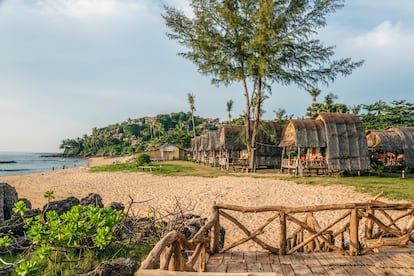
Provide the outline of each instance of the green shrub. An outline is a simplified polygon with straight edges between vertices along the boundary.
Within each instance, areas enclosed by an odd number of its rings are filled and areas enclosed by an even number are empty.
[[[149,155],[147,154],[141,154],[137,156],[135,160],[138,166],[140,166],[151,163],[151,159]]]
[[[72,207],[70,211],[60,215],[55,211],[50,211],[46,212],[45,217],[39,215],[34,218],[27,218],[25,222],[28,229],[27,236],[31,241],[31,245],[32,253],[26,262],[22,262],[16,270],[18,275],[37,275],[35,271],[44,271],[43,275],[73,275],[79,272],[88,272],[78,270],[85,267],[83,261],[88,259],[88,266],[92,265],[90,256],[96,256],[102,253],[112,242],[116,241],[117,226],[123,219],[123,212],[109,208],[101,208],[94,206],[82,206],[78,205]],[[16,204],[16,208],[24,209],[21,202]]]

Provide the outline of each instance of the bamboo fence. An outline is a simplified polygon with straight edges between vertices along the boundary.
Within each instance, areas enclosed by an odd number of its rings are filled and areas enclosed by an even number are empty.
[[[158,242],[141,265],[140,270],[158,268],[162,270],[179,271],[204,272],[209,255],[217,253],[223,253],[249,241],[253,241],[265,250],[277,255],[286,255],[298,252],[326,252],[333,251],[352,256],[364,255],[372,251],[376,252],[382,246],[403,246],[414,241],[414,204],[386,203],[373,199],[366,203],[335,204],[298,207],[273,206],[247,207],[225,204],[213,204],[212,213],[207,223],[189,240],[185,240],[185,236],[176,231],[171,232]],[[244,233],[245,237],[238,240],[221,248],[219,243],[221,222],[222,218],[233,224]],[[246,214],[255,214],[263,213],[270,214],[257,229],[250,230],[237,218],[231,212]],[[276,222],[279,228],[271,244],[260,237],[268,229],[269,224]],[[336,211],[337,216],[332,216],[330,220],[323,225],[316,219],[318,212]],[[288,228],[294,228],[294,231],[287,231]]]

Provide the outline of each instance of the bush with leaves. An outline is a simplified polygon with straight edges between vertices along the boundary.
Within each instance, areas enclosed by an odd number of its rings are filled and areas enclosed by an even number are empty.
[[[143,166],[141,165],[149,164],[151,163],[151,159],[149,155],[147,154],[141,154],[137,156],[135,160],[138,166]]]
[[[34,251],[29,260],[20,264],[16,271],[20,275],[37,275],[35,271],[43,271],[41,275],[68,275],[80,272],[86,272],[91,267],[84,267],[85,271],[78,271],[82,269],[81,261],[88,256],[97,256],[109,246],[112,242],[116,240],[116,235],[118,230],[117,226],[123,219],[123,212],[109,208],[101,208],[94,206],[73,206],[71,210],[61,215],[54,211],[48,211],[44,215],[39,215],[33,218],[26,218],[27,236],[31,241],[31,249]],[[22,210],[24,207],[20,201],[15,205]]]

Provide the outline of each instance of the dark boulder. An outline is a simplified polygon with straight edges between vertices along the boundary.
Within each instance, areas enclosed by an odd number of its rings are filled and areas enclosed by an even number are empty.
[[[113,209],[114,210],[118,210],[123,211],[125,208],[124,204],[123,204],[119,202],[111,202],[108,206],[108,207]]]
[[[10,185],[6,183],[0,183],[0,224],[4,222],[6,220],[10,219],[13,213],[12,209],[14,208],[14,204],[18,201],[18,195],[15,188]]]
[[[102,199],[100,195],[95,193],[91,193],[86,197],[81,199],[80,201],[80,205],[83,206],[91,206],[89,205],[95,206],[101,208],[103,208],[104,205],[103,204]]]
[[[55,211],[60,215],[68,211],[74,206],[79,205],[80,202],[79,199],[78,199],[74,197],[70,197],[68,198],[63,200],[53,201],[49,202],[49,203],[43,206],[43,210],[42,213],[44,213],[47,211]]]
[[[186,214],[181,216],[177,216],[172,222],[169,227],[169,230],[176,230],[185,235],[186,239],[189,240],[194,237],[194,236],[205,224],[207,220],[206,218],[202,218],[201,216],[193,214]],[[223,248],[224,244],[225,234],[225,229],[221,225],[220,230],[219,249]]]

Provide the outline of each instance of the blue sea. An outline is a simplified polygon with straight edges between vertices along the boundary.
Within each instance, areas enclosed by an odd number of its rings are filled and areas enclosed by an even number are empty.
[[[57,153],[34,153],[12,152],[0,152],[0,176],[5,176],[36,173],[55,170],[59,170],[68,168],[81,167],[86,166],[87,162],[85,159],[79,158],[75,158],[59,157]]]

